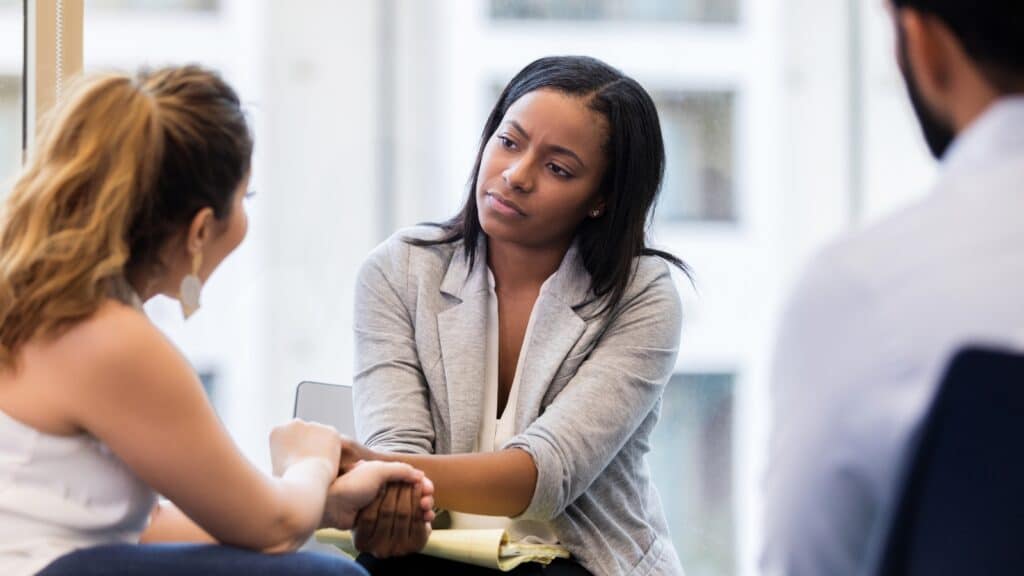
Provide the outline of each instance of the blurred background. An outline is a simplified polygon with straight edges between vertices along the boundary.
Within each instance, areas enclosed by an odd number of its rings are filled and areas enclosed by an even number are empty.
[[[668,169],[652,234],[655,244],[684,258],[696,271],[696,287],[677,277],[685,312],[681,352],[649,458],[686,571],[692,576],[758,574],[760,487],[770,426],[767,384],[775,326],[788,288],[809,256],[836,236],[897,210],[926,191],[934,173],[894,63],[891,27],[883,0],[212,0],[85,0],[83,68],[93,71],[196,62],[219,69],[241,94],[256,134],[249,237],[204,288],[203,309],[186,324],[172,301],[153,301],[146,309],[193,362],[224,422],[248,456],[268,468],[267,436],[271,426],[291,416],[294,388],[300,380],[350,382],[352,362],[352,299],[355,272],[368,251],[402,226],[445,219],[461,204],[484,120],[504,82],[535,58],[556,53],[598,56],[639,80],[657,101],[668,151]],[[23,71],[24,15],[21,0],[0,0],[0,191],[6,193],[21,161],[25,125]]]

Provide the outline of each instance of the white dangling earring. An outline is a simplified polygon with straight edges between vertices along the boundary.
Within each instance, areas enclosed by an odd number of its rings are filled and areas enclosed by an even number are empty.
[[[186,320],[200,308],[200,295],[202,284],[198,274],[202,259],[201,253],[197,252],[193,257],[192,272],[183,278],[180,285],[178,297],[182,310],[183,315]]]
[[[594,208],[590,213],[590,214],[592,218],[596,218],[600,216],[602,211],[598,208]]]

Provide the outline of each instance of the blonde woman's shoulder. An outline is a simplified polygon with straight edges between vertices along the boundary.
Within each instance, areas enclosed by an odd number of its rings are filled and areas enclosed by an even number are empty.
[[[123,385],[144,385],[148,375],[160,370],[169,363],[178,364],[184,362],[180,354],[158,328],[139,310],[114,300],[107,300],[88,318],[63,331],[54,337],[40,342],[33,351],[48,357],[48,365],[70,377],[74,374],[74,380],[68,387],[81,389],[86,393],[93,393],[100,389],[110,390]],[[26,364],[33,359],[26,356]]]
[[[84,413],[101,414],[116,407],[120,393],[128,386],[147,388],[153,381],[150,375],[162,373],[181,373],[188,370],[188,365],[156,327],[139,310],[112,300],[103,303],[98,310],[87,318],[48,337],[39,336],[26,343],[18,352],[15,369],[4,373],[1,400],[13,415],[44,432],[66,434],[82,428],[80,424]]]
[[[109,298],[99,308],[95,313],[64,331],[52,340],[54,347],[69,352],[90,352],[86,356],[101,361],[109,355],[118,356],[126,352],[137,352],[139,346],[144,344],[152,338],[161,335],[159,331],[142,312],[131,306]]]

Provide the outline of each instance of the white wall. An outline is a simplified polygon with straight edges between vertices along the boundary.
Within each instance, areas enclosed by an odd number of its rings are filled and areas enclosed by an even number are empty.
[[[357,268],[378,239],[377,133],[376,44],[373,2],[305,1],[298,10],[293,3],[270,2],[266,40],[268,44],[265,81],[267,126],[263,146],[266,191],[258,201],[265,203],[265,279],[269,297],[268,308],[257,312],[269,318],[269,368],[263,379],[269,396],[266,417],[272,423],[290,416],[294,386],[303,379],[339,382],[351,381],[353,287]]]

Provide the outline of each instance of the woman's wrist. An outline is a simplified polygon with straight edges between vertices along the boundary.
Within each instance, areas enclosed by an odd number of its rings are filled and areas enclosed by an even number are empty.
[[[267,551],[286,552],[296,549],[318,526],[321,520],[330,484],[336,477],[336,467],[325,457],[305,457],[290,463],[277,480],[277,489],[280,500],[280,510],[277,522],[281,535],[281,544]]]
[[[337,466],[328,459],[321,457],[309,457],[298,460],[287,467],[281,477],[287,480],[305,480],[326,487],[330,485],[337,476]]]
[[[389,455],[383,453],[379,453],[353,440],[347,440],[343,445],[341,463],[341,472],[348,472],[358,461],[394,461],[394,459],[386,457]]]

